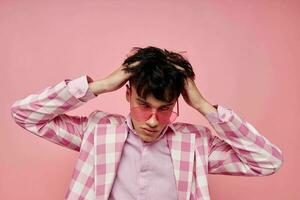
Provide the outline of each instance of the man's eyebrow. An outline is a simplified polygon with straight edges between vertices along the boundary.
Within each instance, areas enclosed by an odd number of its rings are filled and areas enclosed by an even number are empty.
[[[142,103],[144,103],[150,105],[146,100],[139,97],[135,98],[138,99],[136,100]],[[170,103],[160,106],[161,107],[165,107],[170,106],[174,104],[174,102]]]
[[[173,105],[175,103],[169,103],[167,104],[166,104],[160,107],[165,107]]]
[[[136,98],[136,99],[141,102],[144,103],[146,103],[149,104],[146,102],[147,101],[139,97]]]

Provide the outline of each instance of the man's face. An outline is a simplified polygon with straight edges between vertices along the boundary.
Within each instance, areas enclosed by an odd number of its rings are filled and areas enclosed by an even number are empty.
[[[176,103],[176,99],[169,103],[169,102],[160,101],[151,95],[144,99],[139,96],[138,95],[134,86],[131,86],[131,88],[127,88],[126,94],[126,98],[127,100],[130,104],[131,108],[136,107],[144,108],[145,109],[149,109],[151,108],[153,112],[170,111],[172,111]],[[148,142],[154,141],[160,134],[167,124],[165,123],[160,122],[155,114],[153,114],[146,120],[140,120],[136,119],[131,114],[132,123],[134,128],[136,132],[143,141]]]

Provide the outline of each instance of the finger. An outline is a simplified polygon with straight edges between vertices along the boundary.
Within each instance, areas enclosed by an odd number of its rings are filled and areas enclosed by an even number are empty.
[[[140,61],[136,61],[130,64],[126,63],[124,67],[128,67],[129,68],[134,67],[140,64],[142,62]]]
[[[140,64],[142,62],[140,61],[135,61],[134,63],[130,64],[130,67],[134,67]]]
[[[181,71],[185,71],[186,70],[182,67],[175,64],[173,64],[174,67]]]

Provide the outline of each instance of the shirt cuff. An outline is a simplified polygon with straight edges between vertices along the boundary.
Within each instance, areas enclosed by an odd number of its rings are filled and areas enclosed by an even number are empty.
[[[212,112],[205,115],[205,116],[210,123],[220,123],[227,122],[231,120],[234,114],[232,110],[228,108],[218,105],[214,105],[214,106],[217,110],[217,114],[216,112]]]
[[[67,79],[65,81],[67,85],[69,92],[74,96],[81,101],[85,102],[96,97],[96,95],[91,91],[89,87],[89,83],[94,81],[89,77],[90,76],[84,75],[80,77],[73,80]]]

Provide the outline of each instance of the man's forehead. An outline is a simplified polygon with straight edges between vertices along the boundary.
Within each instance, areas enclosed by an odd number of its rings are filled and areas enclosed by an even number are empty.
[[[154,97],[151,93],[144,98],[144,97],[138,95],[138,94],[135,87],[131,85],[130,89],[132,90],[136,100],[139,101],[150,104],[153,103],[159,104],[162,105],[172,105],[176,103],[177,102],[177,98],[172,100],[172,101],[169,102],[160,100]]]
[[[142,103],[145,103],[150,104],[150,105],[159,107],[164,106],[171,106],[175,104],[177,100],[173,100],[172,102],[167,102],[159,100],[154,97],[152,96],[154,95],[148,95],[146,99],[141,97],[137,95],[137,96],[134,98],[138,101]]]

